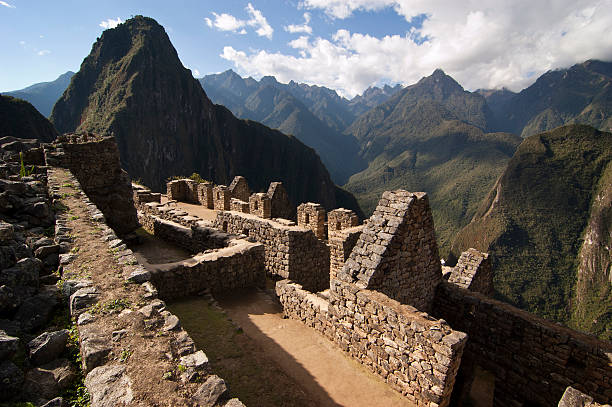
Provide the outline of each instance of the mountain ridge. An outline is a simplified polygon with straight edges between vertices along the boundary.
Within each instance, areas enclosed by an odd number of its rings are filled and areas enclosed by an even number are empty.
[[[198,82],[182,64],[164,29],[154,19],[138,16],[114,28],[104,31],[61,98],[54,107],[51,118],[60,132],[91,131],[103,134],[114,134],[120,149],[122,165],[132,177],[139,178],[147,185],[156,190],[164,190],[166,178],[198,172],[201,176],[218,184],[228,184],[235,175],[244,175],[254,191],[266,190],[270,181],[283,181],[293,204],[314,200],[329,209],[342,205],[361,213],[353,197],[334,185],[316,153],[295,138],[270,129],[253,121],[236,119],[229,110],[210,101]]]

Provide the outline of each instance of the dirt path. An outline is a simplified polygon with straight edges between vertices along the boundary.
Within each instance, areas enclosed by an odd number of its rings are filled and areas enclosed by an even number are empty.
[[[282,318],[281,309],[266,293],[259,291],[252,291],[218,299],[222,308],[226,310],[229,316],[241,326],[245,333],[265,351],[267,356],[280,366],[282,370],[299,383],[319,406],[349,406],[353,407],[366,406],[407,406],[411,405],[401,395],[390,389],[384,381],[370,372],[364,367],[344,353],[330,341],[312,329],[305,326],[298,321]]]

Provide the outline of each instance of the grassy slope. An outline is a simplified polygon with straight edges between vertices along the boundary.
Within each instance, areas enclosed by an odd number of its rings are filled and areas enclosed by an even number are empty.
[[[510,303],[551,320],[568,323],[570,300],[576,279],[577,257],[582,242],[581,237],[586,226],[592,199],[602,172],[612,158],[612,134],[600,132],[588,126],[570,125],[527,138],[522,143],[495,187],[481,206],[471,223],[458,234],[453,243],[451,251],[455,255],[471,246],[493,254],[497,295]]]

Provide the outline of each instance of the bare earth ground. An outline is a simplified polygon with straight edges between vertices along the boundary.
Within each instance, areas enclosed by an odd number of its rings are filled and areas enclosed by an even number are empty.
[[[179,208],[189,213],[189,214],[197,216],[204,220],[214,221],[216,218],[217,210],[208,209],[201,205],[193,204],[182,202],[176,202],[174,205]],[[162,194],[161,203],[167,203],[167,198]]]
[[[49,179],[53,179],[61,185],[61,199],[73,240],[73,252],[77,254],[76,259],[68,265],[64,275],[64,279],[77,278],[86,278],[92,280],[100,295],[94,322],[87,325],[87,329],[95,329],[98,337],[107,339],[113,350],[108,357],[112,364],[122,364],[126,366],[128,375],[132,382],[133,402],[129,405],[138,406],[180,406],[193,405],[186,400],[195,391],[197,384],[181,384],[176,381],[163,379],[165,373],[170,372],[174,377],[179,361],[173,358],[168,338],[176,333],[159,332],[159,328],[145,329],[142,314],[133,311],[143,305],[142,300],[144,290],[140,285],[124,284],[124,279],[130,272],[132,266],[120,265],[106,242],[102,240],[102,232],[97,223],[91,219],[86,207],[79,197],[75,196],[76,190],[67,175],[67,171],[54,168],[49,171]],[[111,332],[128,328],[129,334],[116,341],[111,341]],[[116,315],[124,310],[123,318]]]

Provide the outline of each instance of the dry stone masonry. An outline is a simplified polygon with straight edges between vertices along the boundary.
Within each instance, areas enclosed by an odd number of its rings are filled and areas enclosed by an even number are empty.
[[[339,272],[341,272],[360,236],[363,231],[364,226],[360,225],[338,231],[334,231],[329,237],[330,257],[330,279],[336,278]]]
[[[68,168],[81,184],[85,192],[105,216],[110,226],[120,234],[126,234],[138,228],[138,220],[132,197],[133,193],[128,175],[120,166],[118,147],[113,137],[100,137],[90,134],[72,134],[60,136],[55,144],[45,146],[45,156],[47,165]]]
[[[436,286],[442,279],[441,269],[432,218],[427,195],[423,193],[415,193],[400,190],[384,192],[373,214],[368,221],[341,273],[337,277],[343,281],[356,284],[361,288],[379,291],[400,302],[424,311],[430,311]]]
[[[461,287],[469,290],[479,292],[488,296],[493,296],[493,275],[491,262],[488,254],[479,252],[475,249],[471,248],[462,253],[456,265],[453,269],[449,277],[448,281]]]
[[[353,211],[342,208],[331,210],[328,214],[328,235],[330,239],[335,234],[342,231],[342,230],[358,226],[359,224],[359,218]]]
[[[326,215],[326,211],[320,204],[314,203],[301,203],[297,209],[297,214],[298,226],[312,230],[317,238],[322,240],[326,239],[325,221]]]
[[[265,248],[265,265],[266,271],[269,275],[290,279],[301,284],[310,291],[319,291],[329,288],[329,248],[325,243],[316,238],[311,230],[295,226],[288,226],[273,220],[263,219],[251,214],[227,211],[218,212],[214,227],[223,231],[234,234],[243,234],[263,244]]]
[[[247,203],[251,194],[251,192],[248,183],[245,177],[241,176],[236,176],[233,180],[229,187],[229,191],[232,197]]]

